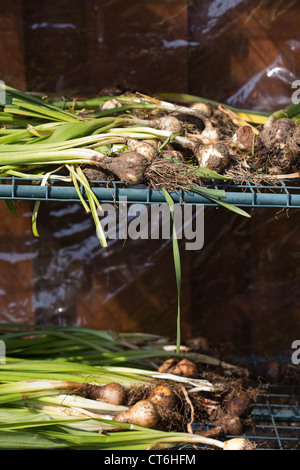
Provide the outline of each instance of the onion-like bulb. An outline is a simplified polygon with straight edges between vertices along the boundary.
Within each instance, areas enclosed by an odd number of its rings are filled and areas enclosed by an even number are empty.
[[[139,153],[141,155],[150,161],[154,159],[158,154],[158,150],[156,146],[148,141],[141,141],[136,139],[128,138],[127,138],[125,142],[128,147],[129,147],[131,151]]]
[[[206,104],[202,102],[196,102],[191,105],[190,108],[200,112],[199,113],[199,114],[201,118],[201,114],[203,114],[208,117],[210,117],[211,113],[211,108]]]
[[[116,176],[127,185],[134,185],[142,183],[144,177],[144,173],[149,164],[149,160],[138,152],[136,151],[128,151],[130,152],[125,152],[116,157],[105,156],[97,157],[94,164],[99,166],[103,169],[108,171]]]
[[[261,140],[259,136],[254,133],[251,127],[252,126],[241,126],[238,130],[232,137],[231,142],[231,146],[239,149],[243,151],[248,151],[248,152],[261,146]]]
[[[230,415],[237,416],[242,418],[248,416],[249,413],[252,407],[252,403],[250,398],[248,394],[244,391],[240,391],[237,395],[230,399],[227,405],[227,410]]]
[[[116,405],[121,405],[125,403],[126,396],[126,392],[123,386],[117,383],[111,383],[98,388],[98,393],[95,399],[102,401],[110,403]]]
[[[148,125],[157,129],[165,130],[174,133],[182,133],[183,131],[182,124],[176,117],[168,115],[156,119],[150,120],[149,119]]]
[[[177,364],[176,364],[172,372],[172,374],[186,377],[194,378],[198,378],[199,376],[199,371],[197,365],[193,362],[187,359],[183,359]]]
[[[234,438],[224,442],[224,445],[223,450],[253,450],[254,446],[254,444],[246,439],[242,438]]]
[[[107,110],[117,108],[122,106],[122,103],[116,99],[114,98],[109,100],[108,100],[102,105],[101,110]]]
[[[220,173],[227,167],[230,161],[230,153],[227,147],[223,144],[215,144],[217,145],[200,146],[196,153],[196,157],[200,166]]]
[[[164,408],[173,409],[176,403],[176,396],[172,390],[168,387],[164,385],[157,385],[159,386],[155,387],[151,393],[148,398],[154,405],[163,406]]]
[[[91,384],[82,384],[81,386],[74,390],[75,393],[90,399],[102,401],[108,403],[119,406],[124,404],[126,399],[126,391],[124,387],[120,384],[116,383],[110,383],[102,386]]]
[[[202,143],[207,145],[212,144],[218,143],[220,139],[220,133],[218,129],[212,125],[211,121],[208,119],[204,119],[205,128],[204,129],[201,133],[200,135]]]
[[[293,120],[287,118],[283,118],[276,121],[269,127],[264,128],[260,133],[260,138],[263,144],[268,148],[272,148],[276,146],[280,148],[284,148],[290,136],[295,130],[297,126]]]

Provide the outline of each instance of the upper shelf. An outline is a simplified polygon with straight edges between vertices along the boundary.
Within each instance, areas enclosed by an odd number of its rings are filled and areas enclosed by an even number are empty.
[[[276,185],[255,185],[249,182],[243,182],[239,184],[226,183],[214,180],[205,186],[226,191],[226,198],[222,201],[241,207],[259,207],[282,208],[300,208],[300,180],[281,181]],[[12,200],[53,201],[80,202],[79,198],[75,188],[71,185],[59,183],[49,180],[45,186],[41,186],[40,180],[12,177],[0,178],[0,199]],[[118,203],[126,198],[128,203],[145,203],[149,204],[158,203],[166,203],[163,191],[150,189],[144,186],[124,188],[121,182],[95,182],[93,190],[101,203]],[[170,194],[176,204],[201,204],[209,206],[217,206],[217,202],[214,202],[202,195],[181,190]],[[84,195],[84,188],[80,187],[83,195]]]

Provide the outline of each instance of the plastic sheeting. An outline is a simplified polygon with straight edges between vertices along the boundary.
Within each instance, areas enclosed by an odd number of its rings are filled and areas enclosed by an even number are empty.
[[[111,241],[106,249],[100,247],[92,221],[84,212],[79,204],[42,203],[38,221],[40,238],[33,238],[30,229],[30,209],[21,204],[17,225],[1,202],[2,218],[11,221],[6,223],[0,241],[0,271],[1,275],[0,312],[1,322],[75,325],[120,331],[141,331],[175,337],[176,332],[177,296],[171,244],[166,240],[127,240]],[[215,344],[222,343],[236,354],[280,354],[287,353],[299,330],[300,293],[298,288],[300,280],[299,262],[300,252],[299,238],[300,218],[299,211],[279,212],[273,209],[255,209],[250,221],[223,209],[205,208],[205,246],[200,251],[187,251],[183,240],[180,244],[182,267],[182,317],[181,326],[183,340],[202,334]]]
[[[211,0],[127,1],[126,6],[119,0],[56,1],[44,2],[16,0],[13,6],[6,0],[0,14],[0,78],[11,85],[25,89],[57,94],[90,96],[110,90],[130,89],[153,94],[163,92],[185,92],[225,102],[237,106],[271,111],[290,103],[292,91],[291,85],[299,76],[300,63],[299,2],[289,1]],[[15,219],[1,201],[0,254],[0,322],[79,325],[96,328],[111,328],[120,331],[141,331],[176,336],[177,296],[171,242],[162,240],[119,240],[102,250],[95,235],[93,223],[79,204],[42,203],[39,216],[40,238],[34,239],[31,234],[30,221],[32,206],[24,201],[18,208],[19,218]],[[223,209],[206,208],[205,213],[205,246],[197,252],[187,252],[181,242],[182,271],[182,335],[184,339],[203,334],[214,341],[228,343],[236,354],[270,354],[285,353],[299,334],[299,246],[298,235],[300,216],[296,210],[288,214],[268,209],[256,210],[250,222]]]
[[[13,3],[3,0],[0,15],[0,71],[3,81],[22,88],[49,93],[94,95],[106,89],[131,89],[149,93],[170,92],[186,92],[244,107],[272,110],[289,103],[291,98],[291,84],[299,75],[300,62],[299,43],[299,2],[292,0],[163,0],[128,0],[125,8],[122,0],[71,0],[45,2],[17,0]]]

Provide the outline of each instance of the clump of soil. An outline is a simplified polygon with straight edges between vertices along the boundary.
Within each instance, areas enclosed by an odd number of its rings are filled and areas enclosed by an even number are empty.
[[[234,123],[226,113],[220,109],[219,109],[215,106],[213,109],[211,119],[213,126],[219,129],[222,141],[223,139],[227,140],[233,136],[234,134],[238,129],[238,125]]]
[[[89,181],[112,181],[114,178],[113,174],[101,168],[95,166],[91,166],[83,169],[83,171],[85,175]]]
[[[178,163],[174,161],[156,157],[147,168],[144,174],[144,180],[146,184],[155,189],[164,186],[170,189],[184,189],[186,185],[202,184],[197,174],[195,166],[187,163]]]

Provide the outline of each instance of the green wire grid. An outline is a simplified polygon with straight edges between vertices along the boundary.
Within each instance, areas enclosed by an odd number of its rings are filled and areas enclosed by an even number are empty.
[[[229,182],[222,182],[213,180],[204,187],[222,190],[226,191],[226,198],[220,200],[241,207],[257,208],[255,207],[283,208],[287,209],[300,208],[300,180],[286,181],[278,181],[278,185],[258,185],[248,182],[241,182],[241,184],[233,184]],[[71,184],[59,182],[49,179],[44,187],[40,185],[41,179],[35,178],[1,177],[0,182],[0,199],[13,200],[51,201],[62,202],[80,202],[79,198],[75,188]],[[162,204],[166,202],[163,190],[154,190],[141,185],[134,187],[124,187],[124,183],[115,181],[111,182],[104,181],[100,182],[91,182],[95,194],[101,203],[117,203],[126,197],[127,203]],[[218,204],[201,194],[180,190],[169,193],[176,204],[202,204],[208,206],[218,206]],[[84,188],[80,185],[80,190],[83,196],[86,197]]]
[[[249,433],[247,437],[255,441],[258,446],[258,449],[285,450],[291,449],[300,450],[300,386],[268,385],[259,396],[259,402],[256,404],[252,414],[254,421],[253,433]]]
[[[241,436],[226,436],[227,439],[234,437],[245,437],[256,444],[256,450],[300,450],[300,386],[267,384],[262,386],[262,389],[258,396],[251,415],[253,422]]]
[[[253,426],[248,429],[244,436],[253,441],[257,446],[256,450],[300,450],[300,384],[285,384],[284,382],[279,384],[260,384],[260,392],[257,397],[257,401],[254,406],[252,412]],[[263,363],[266,359],[253,356],[254,357],[239,358],[239,361],[253,365],[258,365]],[[282,363],[290,362],[291,357],[275,357],[274,359]]]
[[[247,426],[244,432],[240,435],[228,435],[222,438],[222,441],[238,437],[242,437],[247,439],[256,445],[256,450],[300,450],[300,386],[267,384],[269,385],[261,385],[261,390],[254,405],[251,415],[253,423]],[[193,430],[198,431],[201,429],[196,423]]]

